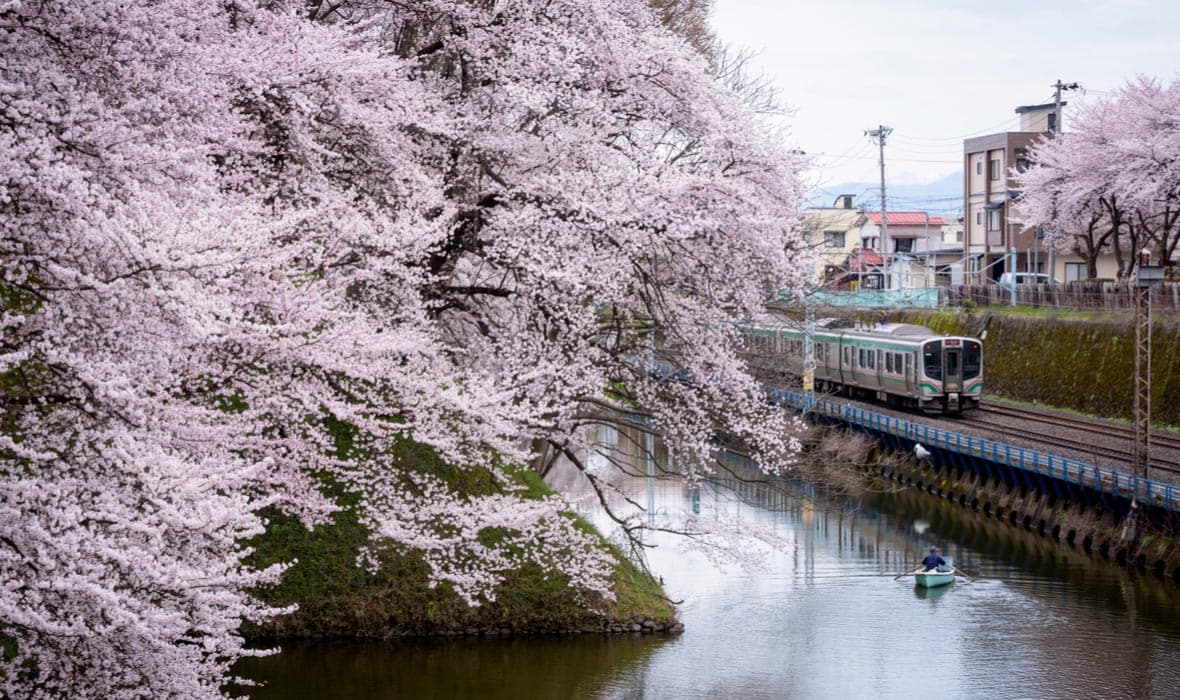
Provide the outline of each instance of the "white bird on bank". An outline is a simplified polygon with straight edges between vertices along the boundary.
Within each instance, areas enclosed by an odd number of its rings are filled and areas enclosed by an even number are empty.
[[[915,456],[919,459],[925,459],[931,456],[931,453],[919,443],[915,443],[913,450]]]

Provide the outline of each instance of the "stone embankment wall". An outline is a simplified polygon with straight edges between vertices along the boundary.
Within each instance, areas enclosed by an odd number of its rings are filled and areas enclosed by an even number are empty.
[[[877,455],[865,461],[876,466],[870,475],[916,489],[1021,528],[1035,532],[1060,544],[1103,556],[1113,562],[1151,572],[1180,584],[1180,549],[1175,541],[1176,522],[1154,526],[1143,521],[1129,524],[1111,511],[1078,503],[1058,500],[1047,494],[961,471],[953,467],[916,460],[911,454]]]
[[[985,355],[985,392],[1018,400],[1066,408],[1101,417],[1131,419],[1133,415],[1133,389],[1135,334],[1132,316],[1126,314],[1090,319],[990,315],[983,311],[967,313],[953,311],[899,313],[896,320],[924,325],[948,334],[979,335],[986,324]],[[1180,396],[1180,318],[1173,313],[1155,315],[1152,326],[1152,422],[1180,426],[1180,402],[1168,398]]]

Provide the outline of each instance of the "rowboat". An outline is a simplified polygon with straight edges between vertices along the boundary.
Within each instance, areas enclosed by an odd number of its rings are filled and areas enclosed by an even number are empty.
[[[917,585],[921,587],[932,588],[946,585],[953,582],[956,573],[952,563],[938,566],[936,569],[929,571],[919,571],[914,573]]]

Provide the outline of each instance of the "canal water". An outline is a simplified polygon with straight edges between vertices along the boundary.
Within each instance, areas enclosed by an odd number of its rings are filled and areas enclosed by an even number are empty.
[[[1180,698],[1180,587],[1125,570],[1077,550],[1057,548],[1035,535],[913,492],[825,495],[803,483],[746,481],[758,473],[735,456],[728,464],[741,478],[719,478],[694,490],[636,476],[618,484],[655,521],[669,525],[694,513],[717,513],[772,530],[783,542],[755,571],[717,565],[698,552],[685,550],[672,535],[653,538],[648,562],[678,606],[685,633],[675,637],[628,635],[287,644],[279,656],[252,661],[241,670],[267,685],[252,692],[252,698],[504,698]],[[932,543],[976,578],[934,590],[916,588],[912,577],[894,578],[913,567]],[[571,470],[555,476],[566,488],[577,483]],[[601,513],[585,504],[586,515],[606,529]],[[619,438],[604,428],[605,443]],[[644,472],[643,459],[636,457],[636,472]]]

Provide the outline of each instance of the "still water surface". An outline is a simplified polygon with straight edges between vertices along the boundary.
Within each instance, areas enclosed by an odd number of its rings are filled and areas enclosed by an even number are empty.
[[[724,570],[666,540],[650,553],[650,563],[672,598],[684,600],[678,615],[687,628],[681,637],[596,636],[475,640],[287,644],[280,656],[253,661],[243,671],[267,684],[253,698],[597,698],[1180,698],[1180,587],[1146,576],[1133,574],[1077,551],[1057,549],[1033,534],[955,509],[933,498],[908,492],[829,498],[801,484],[784,489],[737,483],[709,485],[696,494],[669,484],[648,484],[640,479],[629,485],[638,501],[647,501],[661,517],[715,508],[773,528],[791,544],[772,554],[761,571]],[[979,579],[928,591],[892,575],[910,569],[932,543]]]

